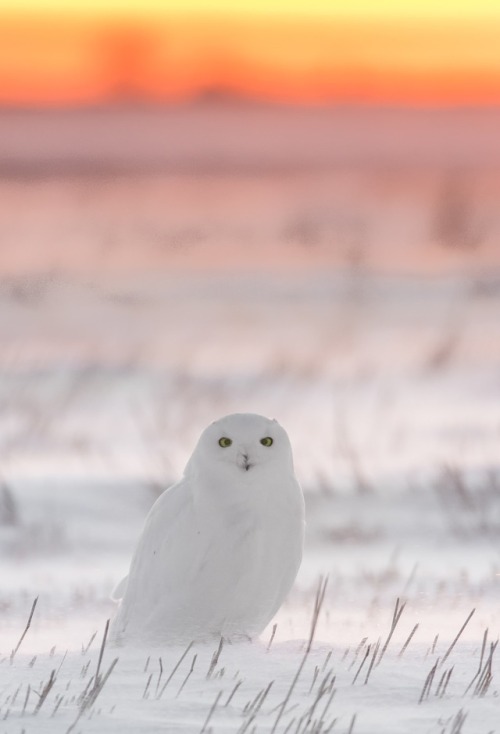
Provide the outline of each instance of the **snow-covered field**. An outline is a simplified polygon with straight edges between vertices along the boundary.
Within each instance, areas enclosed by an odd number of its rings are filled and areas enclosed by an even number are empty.
[[[219,220],[204,245],[196,241],[197,224],[186,241],[173,242],[173,268],[143,265],[92,273],[81,265],[55,273],[49,241],[53,233],[73,232],[72,246],[79,249],[92,228],[105,239],[103,252],[130,245],[108,241],[129,194],[119,184],[92,222],[84,218],[89,202],[81,198],[80,231],[66,208],[58,220],[50,192],[63,190],[55,178],[44,188],[39,180],[2,184],[12,207],[3,220],[5,237],[13,243],[17,231],[31,255],[38,230],[51,265],[45,272],[39,256],[33,272],[22,274],[23,250],[5,255],[0,302],[0,733],[131,732],[338,732],[342,734],[487,734],[499,730],[499,655],[494,648],[500,632],[500,274],[475,256],[474,242],[461,249],[460,269],[444,268],[438,245],[426,242],[438,264],[433,274],[410,274],[398,265],[377,273],[359,249],[344,252],[344,266],[328,256],[329,228],[299,226],[303,242],[271,244],[276,232],[276,211],[254,198],[252,213],[262,213],[258,231],[247,222],[245,248],[271,258],[268,268],[223,263],[234,228],[222,233]],[[200,431],[211,420],[232,411],[254,411],[276,417],[289,431],[307,504],[307,539],[304,563],[290,598],[257,643],[224,646],[210,671],[217,643],[184,649],[137,650],[106,647],[98,663],[106,621],[114,612],[108,595],[125,570],[146,513],[159,492],[178,477]],[[329,578],[311,652],[304,657],[320,577]],[[209,260],[212,244],[220,266],[201,273],[183,253],[203,247],[202,259]],[[383,229],[365,200],[372,246],[381,248]],[[18,218],[21,201],[37,202],[37,191],[43,199],[34,220]],[[30,628],[12,657],[37,597]],[[495,228],[491,228],[487,252],[495,254]],[[68,184],[68,200],[83,189],[73,183]],[[405,214],[402,208],[395,232],[400,237]],[[232,196],[248,190],[238,178]],[[186,199],[176,215],[187,220]],[[410,221],[426,222],[420,209]],[[393,242],[383,257],[390,264]],[[146,191],[159,191],[156,178]],[[286,246],[297,255],[285,260]]]

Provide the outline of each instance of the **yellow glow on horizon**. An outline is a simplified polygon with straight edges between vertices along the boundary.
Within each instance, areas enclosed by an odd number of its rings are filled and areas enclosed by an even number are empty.
[[[64,15],[125,16],[166,16],[174,14],[211,14],[243,15],[322,16],[347,18],[402,19],[414,17],[424,19],[463,19],[500,18],[500,2],[496,0],[458,0],[443,2],[432,0],[351,0],[277,0],[221,0],[106,0],[74,0],[70,3],[65,0],[0,0],[0,14],[17,13],[37,14],[56,13]]]

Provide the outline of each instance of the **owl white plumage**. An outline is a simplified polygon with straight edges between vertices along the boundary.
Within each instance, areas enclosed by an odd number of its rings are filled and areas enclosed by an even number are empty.
[[[226,639],[253,638],[261,632],[278,610],[292,586],[301,562],[304,531],[304,498],[294,474],[291,445],[287,433],[277,422],[255,414],[233,414],[214,422],[203,432],[187,465],[182,479],[162,494],[151,509],[133,557],[129,574],[117,587],[113,596],[121,601],[112,628],[115,641],[135,641],[157,643],[177,643],[222,636]]]

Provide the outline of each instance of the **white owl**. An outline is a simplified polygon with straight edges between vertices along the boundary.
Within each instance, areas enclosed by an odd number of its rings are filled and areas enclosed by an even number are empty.
[[[304,531],[304,498],[294,474],[291,446],[286,432],[277,422],[255,414],[233,414],[216,421],[205,429],[187,465],[182,479],[162,494],[151,509],[133,557],[129,574],[117,587],[113,597],[121,600],[113,625],[113,636],[116,642],[129,640],[162,644],[222,637],[226,639],[252,638],[260,633],[279,609],[294,581],[301,562]]]

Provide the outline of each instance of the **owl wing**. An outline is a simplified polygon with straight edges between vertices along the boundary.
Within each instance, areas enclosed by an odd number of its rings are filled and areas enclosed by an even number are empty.
[[[114,589],[111,594],[111,599],[114,601],[120,601],[124,596],[128,581],[128,574],[118,583]]]
[[[132,559],[129,575],[122,580],[115,589],[114,595],[122,599],[122,605],[132,607],[137,610],[142,607],[148,608],[157,601],[167,598],[178,599],[190,585],[197,563],[196,525],[193,510],[190,482],[186,477],[165,491],[157,500],[151,509]]]

